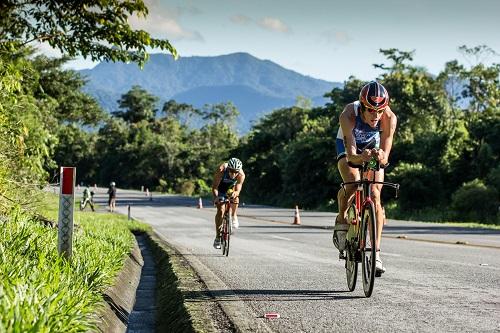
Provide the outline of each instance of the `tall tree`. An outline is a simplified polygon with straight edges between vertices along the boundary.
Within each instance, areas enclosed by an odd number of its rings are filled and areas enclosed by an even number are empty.
[[[57,103],[54,111],[52,115],[58,122],[69,123],[77,123],[81,125],[96,125],[107,116],[94,98],[82,91],[86,82],[78,72],[61,68],[70,58],[64,57],[59,59],[49,58],[45,56],[36,56],[33,60],[33,65],[37,73],[39,88],[34,90],[35,97],[39,100],[50,99]]]
[[[191,119],[202,116],[203,112],[191,105],[184,103],[178,103],[174,100],[170,100],[165,102],[162,109],[162,113],[164,113],[166,118],[173,118],[177,120],[182,126],[191,127]]]
[[[23,46],[33,41],[46,42],[51,46],[59,50],[65,55],[72,57],[81,55],[85,58],[90,57],[93,61],[101,60],[110,61],[137,62],[142,65],[148,58],[147,48],[156,48],[170,52],[177,58],[177,52],[168,40],[152,38],[149,33],[142,30],[133,30],[127,20],[133,15],[145,18],[148,14],[148,10],[143,0],[90,0],[76,1],[54,0],[43,1],[37,0],[2,0],[0,4],[0,48],[7,52],[13,47]]]
[[[114,115],[121,118],[130,123],[137,123],[144,120],[150,122],[154,120],[157,112],[156,105],[160,99],[139,86],[135,85],[128,92],[121,96],[120,101],[118,99],[119,107],[125,111],[117,111],[113,112]]]

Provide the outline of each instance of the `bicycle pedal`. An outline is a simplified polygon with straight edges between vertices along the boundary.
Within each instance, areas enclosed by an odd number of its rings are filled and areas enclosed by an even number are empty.
[[[339,260],[346,260],[346,255],[345,257],[344,252],[339,252]]]

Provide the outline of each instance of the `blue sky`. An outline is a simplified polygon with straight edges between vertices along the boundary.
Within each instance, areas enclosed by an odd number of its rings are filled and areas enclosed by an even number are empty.
[[[156,37],[169,39],[182,56],[212,56],[237,52],[247,52],[261,59],[267,59],[303,74],[331,81],[344,81],[351,75],[367,80],[377,77],[381,72],[373,68],[373,63],[383,63],[386,59],[378,52],[380,48],[398,48],[406,51],[415,50],[414,64],[424,67],[435,74],[442,70],[445,62],[455,59],[465,63],[465,59],[458,51],[459,45],[475,46],[485,44],[500,54],[500,0],[350,0],[309,0],[305,1],[291,0],[145,0],[151,12],[147,20],[130,19],[130,23],[135,27],[149,31]],[[92,67],[92,62],[79,59],[71,63],[70,67],[78,69]],[[500,63],[500,56],[492,56],[486,61]]]

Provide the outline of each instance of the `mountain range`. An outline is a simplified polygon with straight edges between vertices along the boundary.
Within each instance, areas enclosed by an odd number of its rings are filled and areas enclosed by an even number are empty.
[[[134,63],[123,63],[103,62],[90,69],[81,70],[80,73],[88,80],[84,90],[96,98],[102,107],[109,112],[118,110],[117,100],[134,86],[138,85],[152,94],[160,98],[159,110],[165,101],[172,99],[180,103],[187,103],[199,108],[204,105],[232,101],[240,112],[240,116],[238,129],[242,132],[248,131],[252,123],[261,116],[277,108],[294,106],[299,95],[312,100],[314,106],[323,105],[327,100],[322,96],[334,88],[343,85],[338,82],[330,82],[306,76],[285,68],[271,61],[259,59],[247,53],[233,53],[226,55],[208,57],[198,56],[186,57],[175,60],[170,55],[160,54],[153,54],[142,70]]]

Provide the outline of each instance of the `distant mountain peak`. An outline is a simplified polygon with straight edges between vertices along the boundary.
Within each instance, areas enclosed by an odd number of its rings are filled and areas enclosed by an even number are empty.
[[[242,120],[249,122],[275,108],[293,105],[298,95],[314,100],[315,105],[325,103],[323,95],[341,84],[313,78],[285,68],[269,60],[261,60],[246,52],[238,52],[217,56],[196,56],[180,57],[177,61],[167,54],[153,54],[142,70],[135,64],[103,62],[91,69],[80,71],[88,80],[85,90],[95,97],[106,110],[113,111],[117,109],[116,101],[134,85],[138,85],[160,98],[162,102],[172,99],[199,107],[204,104],[231,100],[240,111]]]

